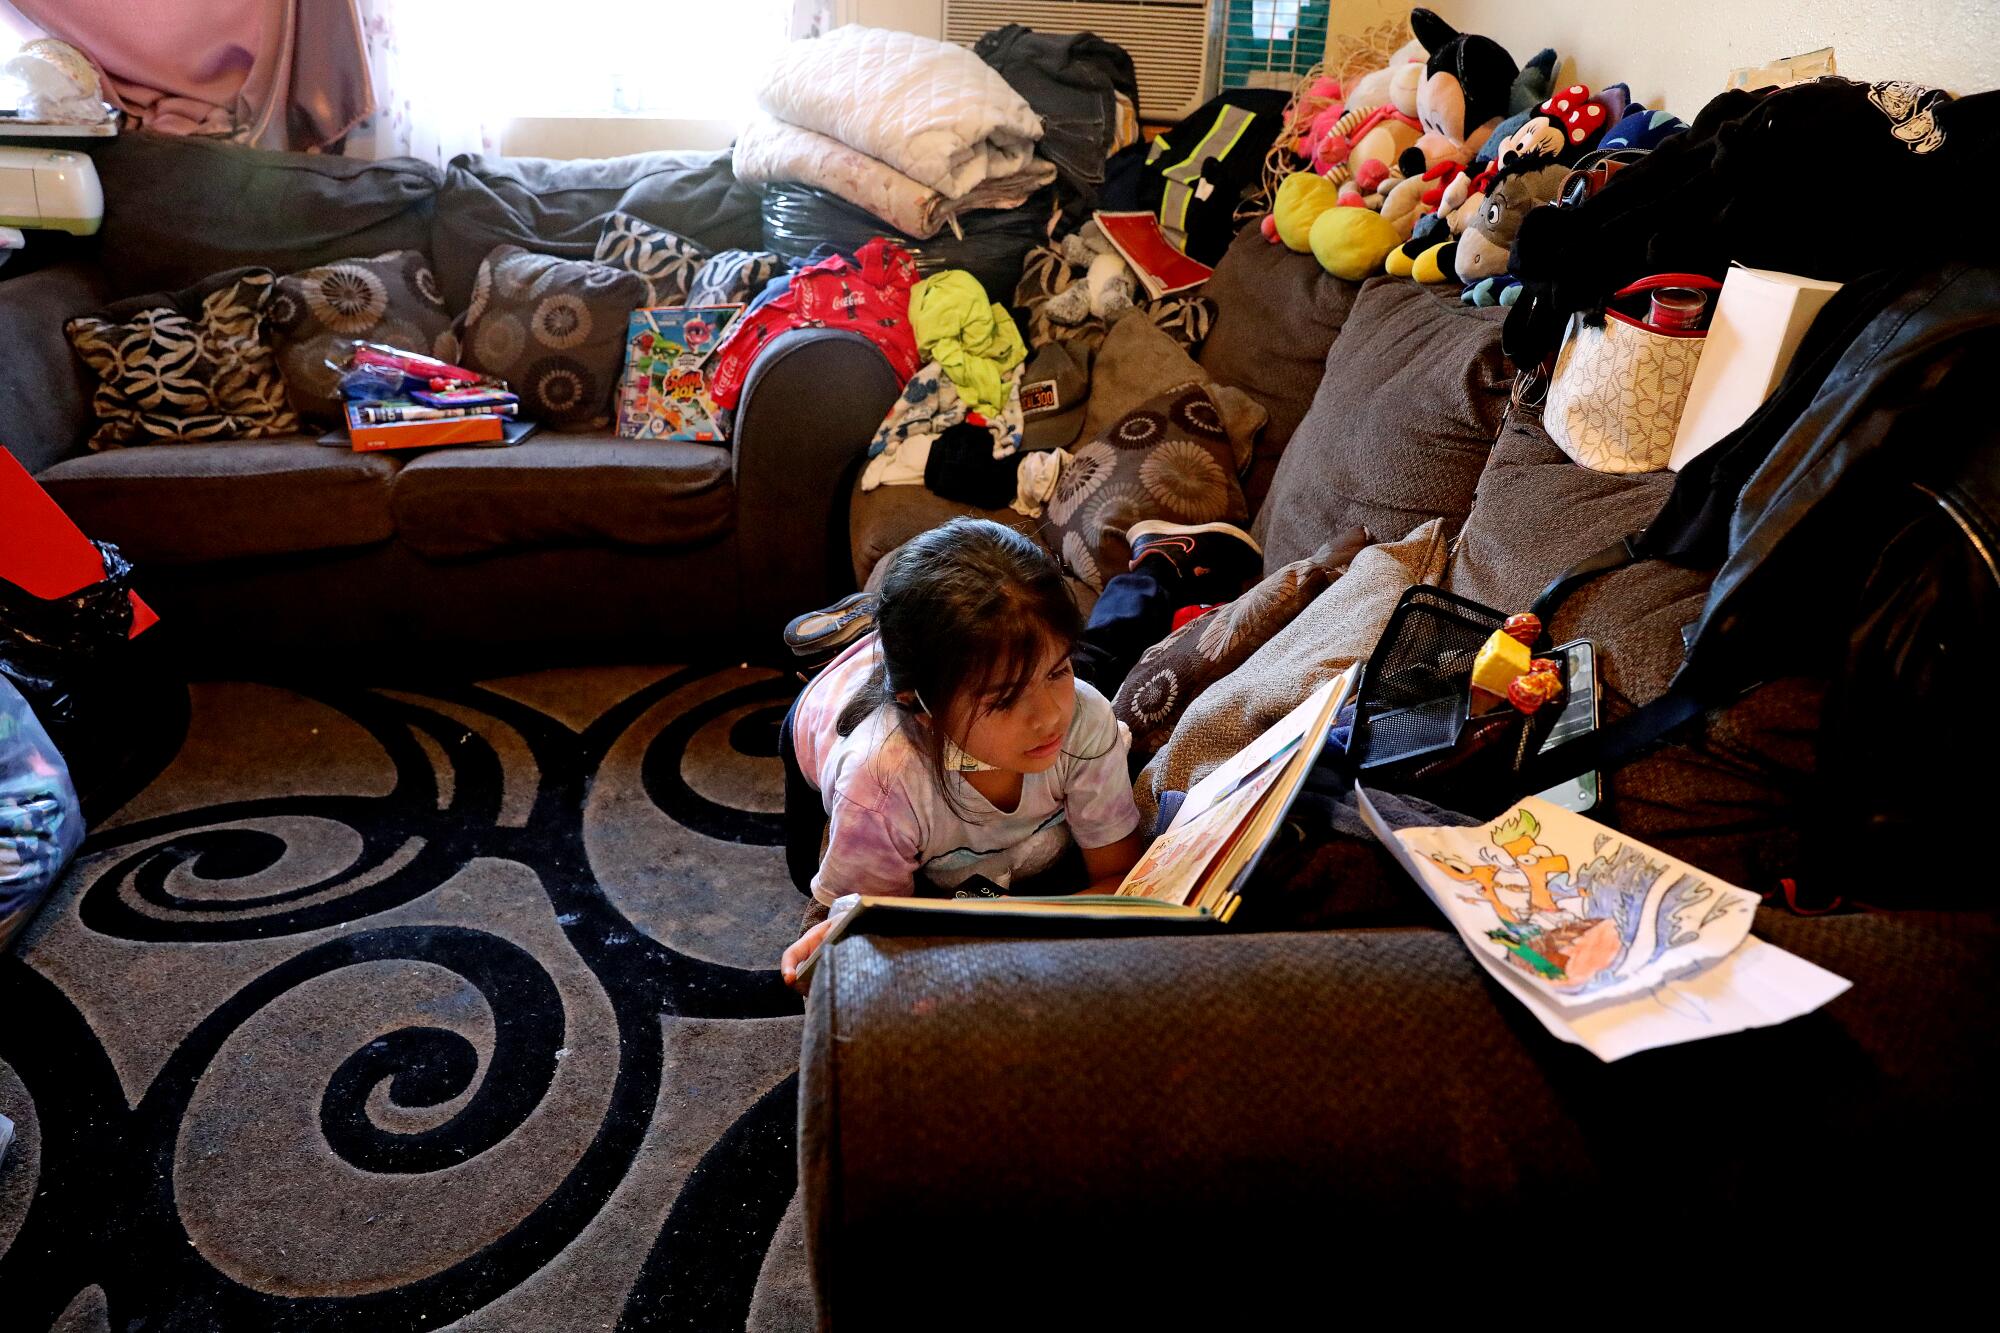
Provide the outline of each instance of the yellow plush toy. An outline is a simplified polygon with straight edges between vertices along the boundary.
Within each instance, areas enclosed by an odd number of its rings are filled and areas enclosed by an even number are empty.
[[[1285,178],[1278,190],[1272,207],[1279,239],[1291,250],[1302,253],[1314,249],[1311,238],[1313,226],[1320,216],[1337,206],[1338,189],[1332,182],[1310,171],[1299,171]]]
[[[1394,227],[1374,211],[1359,207],[1333,207],[1322,212],[1313,223],[1310,234],[1310,248],[1323,267],[1336,277],[1358,281],[1380,270],[1385,259],[1399,244],[1402,239]]]

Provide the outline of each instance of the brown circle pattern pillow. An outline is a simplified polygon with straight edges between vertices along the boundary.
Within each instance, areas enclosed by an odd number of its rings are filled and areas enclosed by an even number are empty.
[[[98,378],[91,405],[100,423],[88,443],[96,450],[157,442],[260,438],[295,433],[299,427],[262,326],[276,278],[269,269],[248,268],[217,275],[186,291],[125,301],[102,314],[71,319],[64,328],[79,356]]]
[[[1191,383],[1166,391],[1113,423],[1103,436],[1077,449],[1064,469],[1047,511],[1051,522],[1044,539],[1073,576],[1095,590],[1128,567],[1130,552],[1124,534],[1133,524],[1150,518],[1182,523],[1244,522],[1248,510],[1234,471],[1232,446],[1219,409],[1203,387]]]
[[[339,368],[355,342],[374,342],[454,361],[459,351],[435,276],[422,252],[406,249],[371,258],[336,261],[279,279],[266,315],[289,399],[300,416],[336,421],[340,420]]]
[[[1114,714],[1130,728],[1134,752],[1152,755],[1164,747],[1186,708],[1202,691],[1231,672],[1279,632],[1343,572],[1370,539],[1365,529],[1351,528],[1319,548],[1314,554],[1278,569],[1236,599],[1201,615],[1146,651],[1121,684],[1113,702]]]
[[[481,264],[463,326],[461,358],[466,367],[504,379],[521,399],[521,415],[559,430],[598,430],[609,426],[614,393],[625,354],[630,313],[647,301],[647,282],[639,275],[593,261],[560,259],[505,245],[495,248]]]

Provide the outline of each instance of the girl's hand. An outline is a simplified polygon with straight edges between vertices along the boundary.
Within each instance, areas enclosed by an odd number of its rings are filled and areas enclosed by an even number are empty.
[[[809,988],[798,978],[798,970],[819,948],[831,926],[832,921],[823,921],[810,929],[784,951],[781,961],[781,973],[786,984],[803,995]]]

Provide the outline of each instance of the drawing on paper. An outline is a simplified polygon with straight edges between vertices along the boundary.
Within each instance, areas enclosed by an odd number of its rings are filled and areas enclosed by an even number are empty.
[[[1593,996],[1644,979],[1649,985],[1673,967],[1675,949],[1688,955],[1689,964],[1733,947],[1744,931],[1755,899],[1586,819],[1570,816],[1559,830],[1552,825],[1561,813],[1536,800],[1481,828],[1424,830],[1437,844],[1416,850],[1452,884],[1460,926],[1490,942],[1505,963],[1567,997]]]

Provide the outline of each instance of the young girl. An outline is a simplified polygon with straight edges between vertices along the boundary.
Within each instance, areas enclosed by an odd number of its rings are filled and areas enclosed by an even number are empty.
[[[788,767],[787,824],[823,809],[829,828],[810,890],[821,911],[845,893],[890,895],[953,890],[977,874],[1009,892],[1035,892],[1025,881],[1054,869],[1072,847],[1080,849],[1086,883],[1062,888],[1113,887],[1140,855],[1139,821],[1127,767],[1127,746],[1105,697],[1072,673],[1070,658],[1080,628],[1078,613],[1054,561],[1031,538],[998,523],[961,518],[911,540],[891,558],[876,609],[876,633],[856,642],[811,683],[795,705],[779,742]],[[784,953],[781,968],[788,984],[827,933],[823,919]],[[818,843],[816,820],[788,835],[794,851]]]

